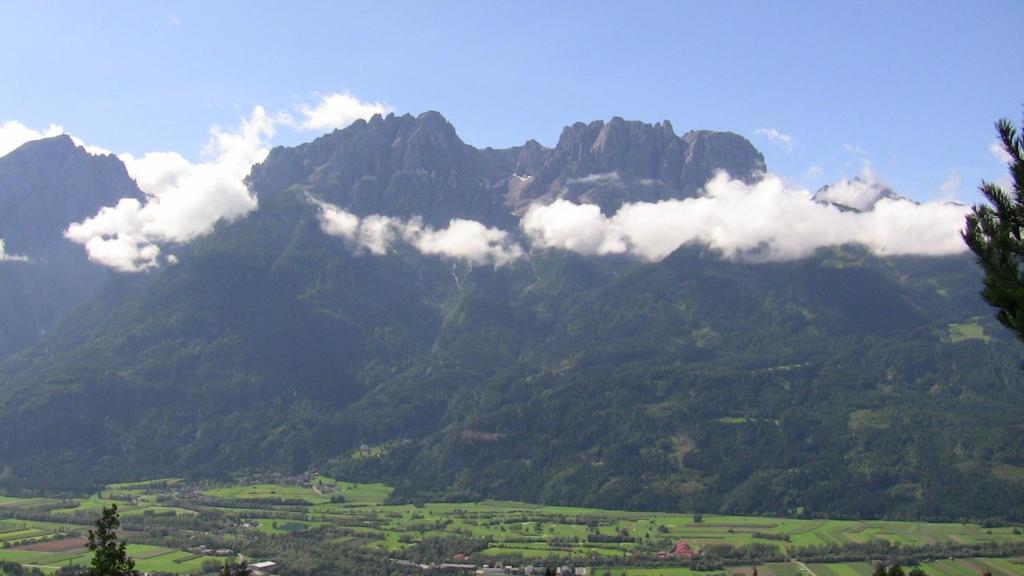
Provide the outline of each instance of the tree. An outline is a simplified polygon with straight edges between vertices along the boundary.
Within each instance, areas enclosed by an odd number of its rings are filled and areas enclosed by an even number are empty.
[[[983,182],[979,189],[990,204],[976,204],[967,216],[963,239],[975,255],[985,274],[982,298],[997,309],[996,318],[1024,341],[1024,276],[1020,267],[1024,260],[1024,171],[1024,139],[1009,120],[1001,119],[996,124],[1002,149],[1009,155],[1008,165],[1012,180],[1013,192],[1008,192],[998,185],[990,182]]]
[[[88,531],[88,541],[86,546],[94,555],[88,572],[90,576],[139,576],[139,572],[135,570],[134,561],[126,554],[126,543],[118,539],[116,531],[120,526],[119,516],[116,503],[109,507],[104,507],[101,516],[96,522],[96,529]]]
[[[251,573],[247,564],[243,561],[240,560],[235,562],[225,561],[225,562],[220,572],[220,576],[249,576]]]
[[[927,574],[924,570],[919,567],[915,567],[909,571],[908,576],[927,576]]]

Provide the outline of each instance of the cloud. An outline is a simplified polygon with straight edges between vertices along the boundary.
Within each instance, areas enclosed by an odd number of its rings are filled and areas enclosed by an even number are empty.
[[[951,202],[955,201],[957,194],[961,191],[962,183],[961,177],[959,171],[955,169],[950,171],[950,175],[940,186],[940,198],[946,202]]]
[[[532,205],[524,215],[520,223],[520,227],[534,245],[562,249],[589,255],[598,255],[622,253],[628,249],[624,233],[607,218],[603,216],[599,207],[592,204],[576,204],[566,200],[557,200],[549,205]]]
[[[128,153],[119,156],[146,196],[145,204],[132,198],[121,199],[116,206],[102,208],[95,216],[69,226],[65,233],[66,237],[84,246],[92,261],[126,272],[140,272],[160,265],[160,243],[183,243],[210,232],[218,221],[238,219],[256,208],[257,202],[242,182],[254,163],[262,161],[268,153],[267,142],[275,133],[276,120],[261,107],[256,107],[249,118],[244,119],[236,130],[230,132],[214,127],[204,153],[211,159],[205,162],[193,163],[176,152],[153,152],[137,158]]]
[[[319,103],[314,106],[304,105],[299,108],[302,118],[296,125],[302,129],[311,130],[326,130],[341,129],[360,119],[368,119],[376,114],[386,114],[393,111],[392,106],[378,102],[364,102],[347,92],[333,93],[321,96]]]
[[[830,203],[862,211],[870,210],[882,198],[888,196],[895,196],[891,191],[873,179],[870,172],[865,172],[866,177],[838,181],[822,188],[812,197],[817,201]]]
[[[616,172],[609,172],[607,173],[599,173],[591,174],[581,177],[567,179],[564,183],[566,186],[581,185],[606,185],[621,182],[620,175]]]
[[[776,144],[783,148],[787,154],[792,154],[796,143],[796,139],[792,135],[785,133],[773,128],[759,128],[754,130],[755,134],[765,137],[772,143]]]
[[[162,256],[160,244],[185,243],[212,231],[217,222],[234,220],[243,217],[257,207],[257,199],[249,193],[244,181],[253,166],[267,157],[269,144],[280,126],[313,130],[344,127],[357,119],[388,111],[391,107],[377,103],[363,103],[348,92],[323,95],[316,106],[299,106],[303,119],[300,123],[289,114],[282,112],[271,114],[259,106],[233,130],[212,127],[209,140],[203,151],[206,161],[195,163],[176,152],[150,152],[139,157],[126,153],[118,156],[146,196],[145,202],[124,198],[115,205],[102,208],[96,215],[81,222],[72,223],[65,232],[66,237],[84,246],[91,260],[123,272],[141,272],[175,260],[170,256]],[[47,134],[28,130],[18,123],[6,123],[0,131],[0,143],[6,140],[21,142],[42,137]],[[76,143],[95,155],[109,153],[102,148],[86,145],[73,137]],[[52,124],[47,133],[63,133],[61,127]],[[374,243],[367,238],[366,247],[380,245],[385,239],[381,238]],[[367,235],[373,232],[372,222],[363,227]]]
[[[997,140],[992,142],[989,146],[989,151],[993,158],[994,158],[1002,164],[1008,164],[1012,161],[1012,157],[1003,146],[1002,142]]]
[[[57,136],[64,133],[63,127],[52,123],[45,129],[41,131],[34,130],[17,121],[7,121],[0,124],[0,157],[4,156],[24,144],[30,141]]]
[[[45,129],[40,131],[34,130],[17,121],[0,122],[0,157],[4,156],[26,143],[30,141],[54,137],[66,133],[62,126],[52,123]],[[82,148],[92,155],[108,155],[110,151],[100,147],[87,144],[80,139],[72,135],[71,138],[75,145]]]
[[[849,144],[843,144],[843,149],[848,153],[857,156],[861,158],[866,159],[870,158],[870,153],[865,149],[855,145]]]
[[[809,256],[822,247],[859,243],[879,255],[944,255],[964,252],[965,247],[959,235],[968,207],[939,202],[920,204],[901,198],[881,197],[865,212],[843,211],[833,205],[817,202],[807,190],[786,190],[780,178],[770,174],[755,184],[747,184],[721,173],[707,184],[704,197],[623,205],[615,215],[606,218],[596,206],[560,200],[547,205],[532,205],[521,221],[521,229],[536,247],[562,249],[594,255],[628,253],[650,261],[659,261],[684,244],[705,245],[730,260],[761,262],[792,260]]]
[[[23,255],[7,254],[6,251],[5,240],[0,238],[0,262],[26,262],[30,259]]]
[[[375,255],[383,255],[390,251],[397,241],[404,242],[423,254],[462,260],[478,265],[489,264],[501,267],[523,256],[523,249],[512,240],[508,232],[488,227],[476,221],[456,218],[451,220],[445,229],[437,229],[427,226],[418,218],[407,220],[376,214],[361,218],[339,207],[309,196],[309,200],[319,208],[321,229],[327,234],[344,238],[353,244],[356,248],[365,250]]]
[[[508,233],[499,229],[487,227],[477,221],[462,219],[452,219],[446,229],[436,230],[422,226],[417,222],[410,223],[405,230],[405,239],[423,254],[432,254],[450,258],[466,260],[474,264],[492,263],[496,266],[502,266],[522,257],[523,251],[519,246],[511,241]]]

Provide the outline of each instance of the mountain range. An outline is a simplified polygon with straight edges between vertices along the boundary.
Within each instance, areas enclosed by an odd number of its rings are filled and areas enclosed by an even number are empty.
[[[87,263],[80,247],[61,239],[63,228],[121,197],[143,197],[114,156],[91,156],[65,138],[30,143],[0,160],[0,215],[13,206],[31,206],[0,225],[9,252],[29,259],[0,263],[3,285],[28,286],[5,298],[4,327],[21,324],[0,367],[0,482],[12,489],[85,490],[106,482],[177,475],[215,477],[248,472],[322,472],[342,478],[388,482],[400,501],[504,499],[634,509],[852,517],[979,518],[1024,519],[1024,386],[1017,345],[992,320],[979,296],[980,273],[968,257],[882,257],[854,244],[819,249],[806,259],[756,263],[731,260],[702,245],[685,244],[661,260],[648,261],[624,254],[593,256],[536,247],[504,266],[440,257],[401,243],[378,255],[324,232],[322,202],[359,216],[384,215],[442,228],[454,219],[471,219],[519,237],[518,220],[532,206],[560,199],[595,205],[607,215],[630,203],[697,197],[716,171],[753,183],[767,170],[762,154],[736,133],[699,131],[676,136],[671,125],[614,120],[568,126],[552,149],[533,141],[508,149],[473,148],[438,113],[377,116],[295,147],[274,149],[246,180],[260,207],[179,249],[178,262],[141,275],[112,274]],[[26,280],[43,263],[85,291],[50,299]]]

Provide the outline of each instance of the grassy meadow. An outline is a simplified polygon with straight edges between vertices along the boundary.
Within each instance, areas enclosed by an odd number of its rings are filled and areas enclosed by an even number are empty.
[[[63,499],[0,496],[0,561],[14,561],[52,573],[62,566],[87,564],[90,556],[83,546],[83,535],[103,507],[116,503],[127,528],[128,549],[142,571],[181,574],[202,572],[202,563],[223,558],[176,549],[146,536],[150,527],[164,527],[163,533],[195,539],[204,520],[222,522],[218,532],[245,540],[246,534],[277,538],[299,537],[319,539],[322,546],[376,551],[390,557],[402,557],[427,540],[457,537],[486,544],[470,553],[467,562],[490,564],[556,557],[570,563],[595,558],[606,559],[592,574],[620,576],[691,576],[707,573],[680,566],[637,567],[635,557],[671,551],[677,541],[684,540],[697,550],[707,546],[761,544],[794,554],[807,547],[884,541],[905,546],[944,544],[1024,543],[1020,530],[1010,526],[987,528],[974,524],[804,519],[635,512],[538,505],[504,500],[463,503],[388,504],[391,488],[380,484],[361,484],[316,477],[309,481],[240,483],[227,485],[191,484],[175,479],[116,484],[88,497]],[[942,559],[921,564],[927,573],[939,576],[1024,575],[1024,560],[1012,558]],[[804,564],[793,561],[758,565],[758,576],[869,576],[873,568],[866,562]],[[728,567],[715,573],[752,574],[752,567]]]

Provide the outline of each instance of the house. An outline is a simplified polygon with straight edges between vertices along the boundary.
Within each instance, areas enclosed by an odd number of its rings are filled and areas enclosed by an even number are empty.
[[[259,575],[263,575],[267,574],[276,567],[277,567],[277,563],[270,561],[262,561],[264,562],[253,563],[248,565],[248,569],[254,574]]]
[[[469,572],[476,572],[477,566],[473,564],[447,563],[442,563],[437,567],[442,571]]]
[[[676,546],[673,552],[673,556],[680,558],[688,558],[688,559],[696,557],[696,553],[686,541],[680,540],[676,542]]]

